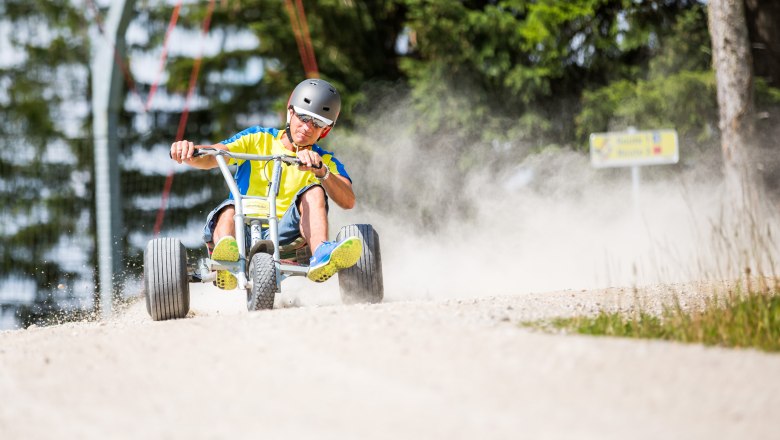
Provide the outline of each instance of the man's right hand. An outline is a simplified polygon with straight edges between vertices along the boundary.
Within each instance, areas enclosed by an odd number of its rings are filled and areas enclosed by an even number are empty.
[[[183,140],[172,143],[170,153],[170,157],[175,161],[179,163],[188,162],[192,159],[195,147],[194,143],[186,140]]]

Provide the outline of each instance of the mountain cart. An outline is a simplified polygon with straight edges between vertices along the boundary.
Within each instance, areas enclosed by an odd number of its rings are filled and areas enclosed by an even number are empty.
[[[248,311],[273,309],[276,294],[281,292],[282,281],[292,276],[306,276],[311,252],[307,243],[301,238],[288,245],[280,246],[279,242],[276,203],[283,167],[301,165],[296,157],[284,155],[267,156],[235,153],[213,148],[199,148],[194,155],[214,155],[235,202],[235,228],[239,254],[238,262],[216,261],[210,257],[200,259],[194,264],[188,264],[186,248],[177,238],[156,238],[149,241],[144,254],[144,291],[147,310],[153,320],[166,320],[186,317],[190,308],[189,283],[214,283],[217,270],[228,270],[237,278],[239,291],[245,290]],[[363,243],[362,255],[355,265],[337,273],[342,301],[346,304],[381,302],[384,295],[379,238],[377,233],[370,224],[354,224],[341,227],[336,240],[354,236],[359,237]],[[269,164],[273,165],[268,192],[265,197],[242,195],[224,157],[242,160],[263,162],[264,173]],[[261,231],[262,227],[269,228],[269,239],[263,241]],[[249,234],[249,249],[246,240],[247,229]]]

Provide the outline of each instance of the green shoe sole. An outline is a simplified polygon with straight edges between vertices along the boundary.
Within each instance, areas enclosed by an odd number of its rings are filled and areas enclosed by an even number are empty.
[[[237,242],[235,238],[230,236],[222,237],[214,248],[211,256],[213,260],[231,262],[235,262],[239,260],[239,252]],[[230,271],[224,270],[218,271],[215,283],[220,289],[227,290],[234,290],[237,286],[237,278]]]
[[[227,236],[221,238],[214,248],[211,256],[214,260],[234,262],[239,260],[239,252],[237,242],[234,237]]]
[[[237,285],[237,278],[230,272],[226,270],[217,271],[217,276],[215,282],[218,288],[225,290],[232,290],[236,289]]]

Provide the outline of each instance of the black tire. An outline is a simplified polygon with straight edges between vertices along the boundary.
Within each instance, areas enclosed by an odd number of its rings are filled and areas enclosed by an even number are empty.
[[[355,266],[339,271],[338,276],[342,302],[346,304],[365,303],[379,303],[383,300],[384,292],[380,247],[378,234],[371,225],[365,224],[343,226],[337,237],[337,241],[352,236],[360,237],[363,242],[363,249],[361,257]]]
[[[186,249],[177,238],[160,238],[151,240],[147,245],[144,255],[144,288],[147,310],[152,319],[156,321],[183,318],[189,313],[190,302],[190,296],[187,269],[187,262]]]
[[[249,267],[249,277],[252,281],[252,289],[247,289],[247,310],[253,311],[269,309],[273,309],[274,304],[275,294],[278,290],[276,274],[276,267],[272,255],[260,252],[253,255]]]

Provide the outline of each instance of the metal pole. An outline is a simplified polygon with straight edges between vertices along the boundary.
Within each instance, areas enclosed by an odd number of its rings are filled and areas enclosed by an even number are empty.
[[[637,232],[639,229],[639,225],[641,224],[640,205],[640,188],[641,174],[639,165],[631,165],[632,187],[632,196],[634,219]],[[633,126],[626,127],[626,133],[633,134],[637,132],[637,129]]]
[[[640,166],[635,165],[631,167],[632,183],[632,192],[633,204],[635,219],[638,222],[640,219],[640,183],[641,179]]]
[[[119,143],[116,134],[118,123],[118,114],[123,104],[121,67],[115,61],[115,53],[121,59],[124,52],[124,36],[129,22],[134,0],[114,0],[111,4],[108,17],[105,23],[105,36],[95,42],[91,68],[92,78],[92,95],[93,129],[95,164],[95,191],[98,263],[101,313],[105,319],[111,315],[115,289],[114,276],[121,269],[123,240],[118,161]]]

